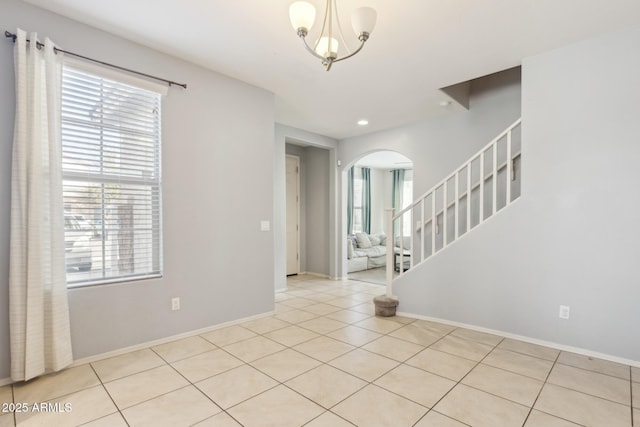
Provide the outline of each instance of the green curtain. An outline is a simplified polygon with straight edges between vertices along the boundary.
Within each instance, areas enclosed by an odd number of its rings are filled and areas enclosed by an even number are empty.
[[[363,232],[370,234],[371,232],[371,191],[370,168],[362,168],[362,216]]]
[[[394,214],[398,213],[402,209],[403,205],[403,192],[405,169],[398,169],[396,170],[392,170],[393,178],[392,196],[393,198],[392,202],[392,206],[394,210]],[[394,235],[400,235],[399,231],[399,221],[394,221]]]
[[[347,234],[351,235],[353,231],[353,202],[354,180],[354,167],[351,167],[348,172],[347,205]]]

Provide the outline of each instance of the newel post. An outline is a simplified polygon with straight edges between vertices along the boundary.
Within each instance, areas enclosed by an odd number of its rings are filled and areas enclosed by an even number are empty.
[[[387,317],[395,316],[398,303],[398,299],[393,296],[392,286],[393,278],[393,272],[395,267],[394,262],[394,244],[393,221],[393,209],[386,209],[386,233],[387,237],[386,244],[386,295],[377,296],[373,299],[375,307],[375,312],[376,316]]]

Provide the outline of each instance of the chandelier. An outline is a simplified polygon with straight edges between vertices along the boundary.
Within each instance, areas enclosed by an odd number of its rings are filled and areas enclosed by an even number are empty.
[[[376,11],[369,7],[362,7],[354,10],[352,17],[352,26],[360,42],[356,50],[351,51],[345,41],[336,5],[337,0],[326,0],[325,14],[320,35],[312,47],[308,44],[306,37],[315,21],[316,10],[313,5],[305,1],[297,1],[291,4],[289,11],[291,23],[304,44],[307,51],[322,61],[323,65],[328,72],[334,63],[352,57],[360,51],[369,37],[376,23]],[[338,57],[339,43],[342,43],[347,52],[345,56]]]

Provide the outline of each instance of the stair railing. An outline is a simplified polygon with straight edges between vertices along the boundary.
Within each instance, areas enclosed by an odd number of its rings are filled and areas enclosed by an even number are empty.
[[[392,296],[392,285],[395,270],[397,276],[401,276],[433,255],[448,246],[510,204],[520,196],[521,146],[521,120],[520,118],[456,170],[406,207],[395,214],[393,209],[386,209],[387,241],[387,296]]]

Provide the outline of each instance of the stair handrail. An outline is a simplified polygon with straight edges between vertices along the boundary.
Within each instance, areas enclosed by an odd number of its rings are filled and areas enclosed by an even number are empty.
[[[397,256],[400,258],[398,270],[400,277],[405,271],[405,263],[406,251],[403,232],[403,216],[408,212],[412,211],[426,199],[437,191],[440,187],[444,187],[443,206],[442,212],[446,212],[449,206],[446,195],[447,182],[455,177],[456,192],[455,230],[456,234],[454,241],[458,239],[458,213],[457,209],[459,201],[458,186],[458,175],[467,167],[467,188],[471,193],[471,165],[476,159],[480,158],[480,173],[479,180],[481,189],[479,207],[479,225],[489,217],[484,218],[484,201],[483,197],[485,176],[484,169],[484,153],[491,149],[493,156],[493,169],[491,173],[493,186],[492,199],[493,207],[491,217],[496,211],[496,177],[498,172],[497,163],[497,143],[507,136],[507,180],[506,191],[509,196],[511,183],[510,176],[513,170],[512,161],[522,153],[514,154],[511,150],[512,146],[511,135],[512,131],[521,124],[522,119],[519,118],[482,148],[472,155],[469,159],[407,206],[394,214],[394,209],[390,208],[386,209],[387,237],[387,272],[386,276],[387,296],[392,297],[393,271],[396,266],[394,223],[398,219],[400,243]],[[422,259],[416,265],[414,255],[415,221],[412,217],[409,238],[409,257],[410,269],[428,259],[421,253]],[[430,222],[432,223],[432,239],[435,239],[433,222],[438,216],[435,210],[435,203],[432,199],[431,219],[424,221],[424,204],[422,208],[421,230]],[[446,240],[446,214],[443,213],[443,224],[444,232],[442,249],[447,246]],[[470,228],[470,204],[467,204],[467,233]],[[511,203],[510,197],[506,197],[505,207]],[[436,250],[432,245],[432,256]],[[423,239],[422,252],[424,252],[424,236]],[[467,196],[470,201],[470,193]]]

